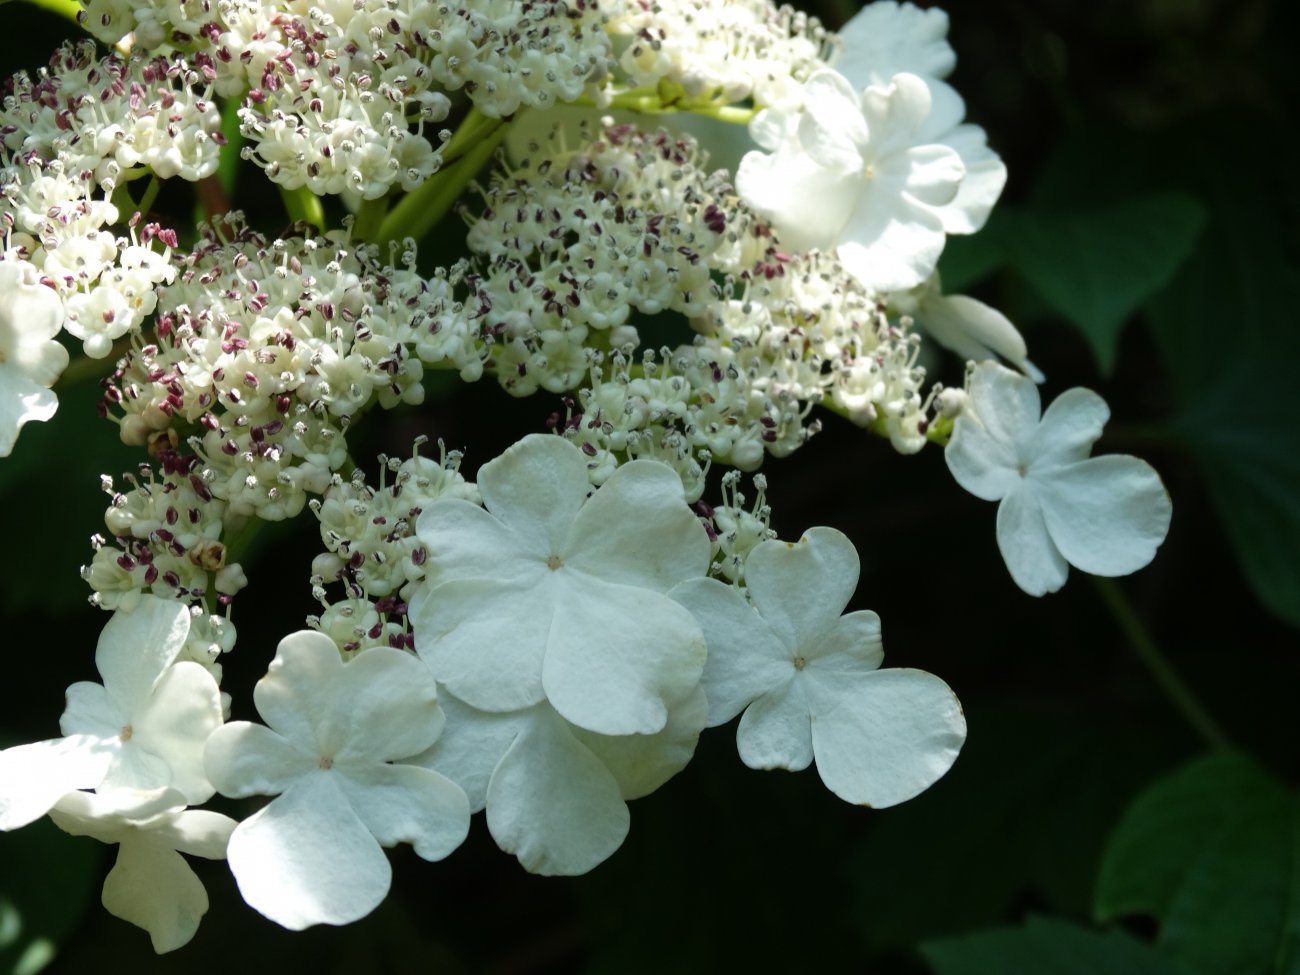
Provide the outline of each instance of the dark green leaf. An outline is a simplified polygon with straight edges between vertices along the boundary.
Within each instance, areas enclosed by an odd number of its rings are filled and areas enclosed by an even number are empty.
[[[1149,733],[1136,735],[1131,727],[1100,729],[1067,713],[1047,714],[1020,710],[1004,711],[976,706],[967,713],[974,732],[955,768],[928,792],[899,807],[882,811],[847,862],[857,887],[855,906],[864,941],[872,951],[898,949],[951,931],[991,926],[1015,917],[1026,902],[1047,910],[1082,914],[1088,911],[1107,830],[1142,785],[1169,762],[1164,745]],[[925,889],[925,897],[899,897],[898,890]],[[1118,766],[1113,757],[1122,750],[1127,760]]]
[[[1178,961],[1156,948],[1118,931],[1098,933],[1064,921],[1032,917],[1023,928],[1002,928],[963,937],[926,942],[919,949],[937,975],[1008,975],[1013,972],[1032,975],[1180,975],[1187,971]]]
[[[1291,402],[1296,368],[1300,368],[1300,343],[1295,310],[1300,302],[1300,272],[1286,243],[1293,235],[1286,208],[1296,196],[1290,175],[1300,160],[1296,148],[1261,122],[1222,119],[1191,136],[1178,154],[1189,163],[1184,177],[1210,206],[1213,217],[1195,253],[1169,286],[1146,306],[1152,330],[1183,406],[1171,426],[1180,441],[1196,457],[1249,582],[1264,605],[1288,623],[1300,625],[1300,478],[1300,445]]]
[[[1158,942],[1206,975],[1239,975],[1292,972],[1300,958],[1300,901],[1300,808],[1291,794],[1249,759],[1233,754],[1216,754],[1200,760],[1161,781],[1136,800],[1113,834],[1103,860],[1095,905],[1096,916],[1103,921],[1130,914],[1151,915],[1161,923]]]
[[[1103,372],[1110,373],[1120,332],[1142,302],[1168,282],[1191,251],[1204,222],[1204,211],[1193,198],[1177,192],[1160,192],[1096,209],[1028,209],[1009,213],[998,229],[1000,243],[1012,264],[1051,307],[1077,327],[1091,345]]]

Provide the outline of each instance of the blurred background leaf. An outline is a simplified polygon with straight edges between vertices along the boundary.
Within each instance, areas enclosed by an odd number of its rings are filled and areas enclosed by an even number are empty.
[[[1095,904],[1095,914],[1102,922],[1134,914],[1152,915],[1160,924],[1156,942],[1183,960],[1189,970],[1208,975],[1282,975],[1296,971],[1300,962],[1300,808],[1294,795],[1251,759],[1233,752],[1204,757],[1154,784],[1133,803],[1110,838],[1102,863]]]

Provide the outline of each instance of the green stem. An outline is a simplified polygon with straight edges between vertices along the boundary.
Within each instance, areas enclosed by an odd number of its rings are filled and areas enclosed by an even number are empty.
[[[437,173],[399,201],[383,220],[373,238],[365,238],[381,244],[410,237],[420,240],[443,218],[500,144],[507,130],[507,120],[486,117],[473,108],[444,150],[442,167]]]
[[[370,200],[363,200],[357,210],[353,230],[353,235],[357,240],[368,241],[374,239],[388,212],[388,200],[386,196]]]
[[[747,125],[757,113],[757,109],[718,104],[709,102],[665,101],[660,93],[647,89],[634,89],[614,96],[606,107],[627,110],[643,114],[687,113],[716,119],[733,124]],[[580,99],[578,104],[594,104]]]
[[[1158,645],[1117,583],[1111,579],[1093,576],[1092,580],[1099,594],[1127,639],[1130,647],[1149,672],[1171,703],[1204,741],[1214,749],[1227,749],[1231,747],[1230,740],[1187,684],[1181,678]]]
[[[78,16],[82,9],[77,0],[27,0],[28,3],[79,24]]]
[[[137,211],[146,218],[161,188],[162,182],[156,175],[152,175],[150,180],[137,206]]]
[[[294,190],[280,189],[280,193],[291,221],[304,222],[322,231],[326,228],[322,201],[304,185]]]

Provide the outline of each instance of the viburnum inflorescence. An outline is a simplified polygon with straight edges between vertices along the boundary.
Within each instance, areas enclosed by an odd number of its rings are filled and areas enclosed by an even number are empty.
[[[170,951],[191,939],[209,901],[179,853],[226,858],[249,905],[288,928],[355,921],[381,903],[392,879],[384,848],[409,842],[426,861],[451,855],[480,810],[496,843],[534,873],[583,874],[614,854],[630,828],[629,806],[686,767],[704,730],[737,717],[740,758],[754,768],[816,769],[833,793],[857,805],[890,806],[925,790],[957,760],[966,725],[953,690],[922,670],[884,668],[879,615],[845,611],[860,572],[854,542],[830,527],[784,541],[773,531],[767,479],[793,476],[800,449],[833,411],[907,455],[940,443],[959,484],[1000,505],[997,536],[1015,581],[1034,594],[1060,586],[1068,563],[1103,574],[1133,571],[1151,559],[1168,526],[1169,505],[1156,473],[1135,458],[1086,458],[1106,413],[1095,394],[1070,390],[1041,417],[1025,340],[1000,313],[968,298],[943,295],[934,268],[949,235],[977,231],[1000,194],[1006,171],[945,80],[953,64],[943,15],[889,2],[874,3],[840,35],[771,0],[445,0],[84,0],[81,22],[112,54],[87,41],[59,48],[47,70],[11,81],[0,121],[0,454],[9,454],[24,423],[53,418],[67,335],[101,383],[100,415],[141,458],[132,472],[102,475],[109,502],[82,577],[107,619],[95,658],[104,684],[73,684],[59,737],[0,751],[0,828],[15,829],[47,814],[64,829],[122,845],[103,903]],[[447,389],[487,377],[512,397],[543,397],[548,432],[521,429],[495,458],[445,435]],[[243,589],[275,586],[282,619],[240,620],[240,645],[267,652],[267,674],[250,692],[263,724],[227,719],[251,688],[222,686]],[[298,584],[261,577],[248,545],[264,523],[299,518],[308,507],[320,530]],[[1025,374],[982,360],[959,389],[932,383],[920,359],[922,332],[975,360],[1001,356]],[[746,142],[738,167],[717,169],[687,121],[701,117]],[[364,432],[390,420],[416,443],[366,475]],[[200,808],[213,795],[268,798],[241,823]],[[178,218],[176,180],[199,184],[199,225]],[[1134,537],[1120,538],[1101,521],[1118,511]]]

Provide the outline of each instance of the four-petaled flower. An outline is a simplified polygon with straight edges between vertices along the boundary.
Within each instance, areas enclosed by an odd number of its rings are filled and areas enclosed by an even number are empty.
[[[708,638],[709,652],[703,681],[709,704],[709,726],[721,725],[744,710],[736,736],[741,759],[752,768],[802,770],[814,761],[825,786],[848,802],[875,807],[891,806],[915,796],[941,777],[955,760],[965,738],[966,724],[957,698],[942,680],[924,671],[904,668],[880,669],[883,656],[878,615],[867,610],[841,615],[856,587],[860,563],[851,541],[832,528],[813,528],[796,543],[767,540],[753,549],[745,564],[746,587],[753,605],[738,590],[708,578],[683,583],[670,594],[694,613]]]
[[[227,858],[246,902],[284,927],[299,930],[315,924],[345,924],[365,916],[385,898],[391,882],[391,868],[381,848],[408,841],[425,860],[441,860],[467,836],[470,812],[464,791],[442,774],[396,761],[426,750],[439,735],[444,721],[429,670],[410,653],[387,647],[368,648],[345,665],[332,638],[308,629],[283,638],[268,672],[256,685],[253,698],[268,727],[240,721],[226,724],[209,738],[205,755],[208,773],[218,790],[226,796],[276,795],[275,799],[235,828]]]
[[[477,483],[486,509],[457,498],[438,498],[418,519],[417,534],[429,552],[424,586],[411,600],[410,613],[417,651],[452,693],[476,709],[498,712],[521,710],[547,701],[572,724],[605,735],[652,734],[665,727],[670,707],[690,694],[700,681],[706,644],[692,616],[663,594],[677,582],[706,574],[711,552],[705,529],[685,504],[680,477],[665,464],[642,459],[622,465],[590,496],[585,458],[580,449],[558,436],[530,435],[481,468]]]
[[[1033,596],[1058,590],[1066,580],[1069,565],[1102,577],[1129,574],[1149,563],[1168,532],[1172,504],[1157,473],[1147,462],[1128,455],[1089,456],[1110,412],[1102,397],[1082,387],[1065,391],[1040,415],[1040,395],[1033,381],[993,362],[978,364],[969,383],[969,406],[957,419],[944,455],[951,473],[962,487],[983,500],[1000,501],[997,517],[997,542],[1014,581]]]

